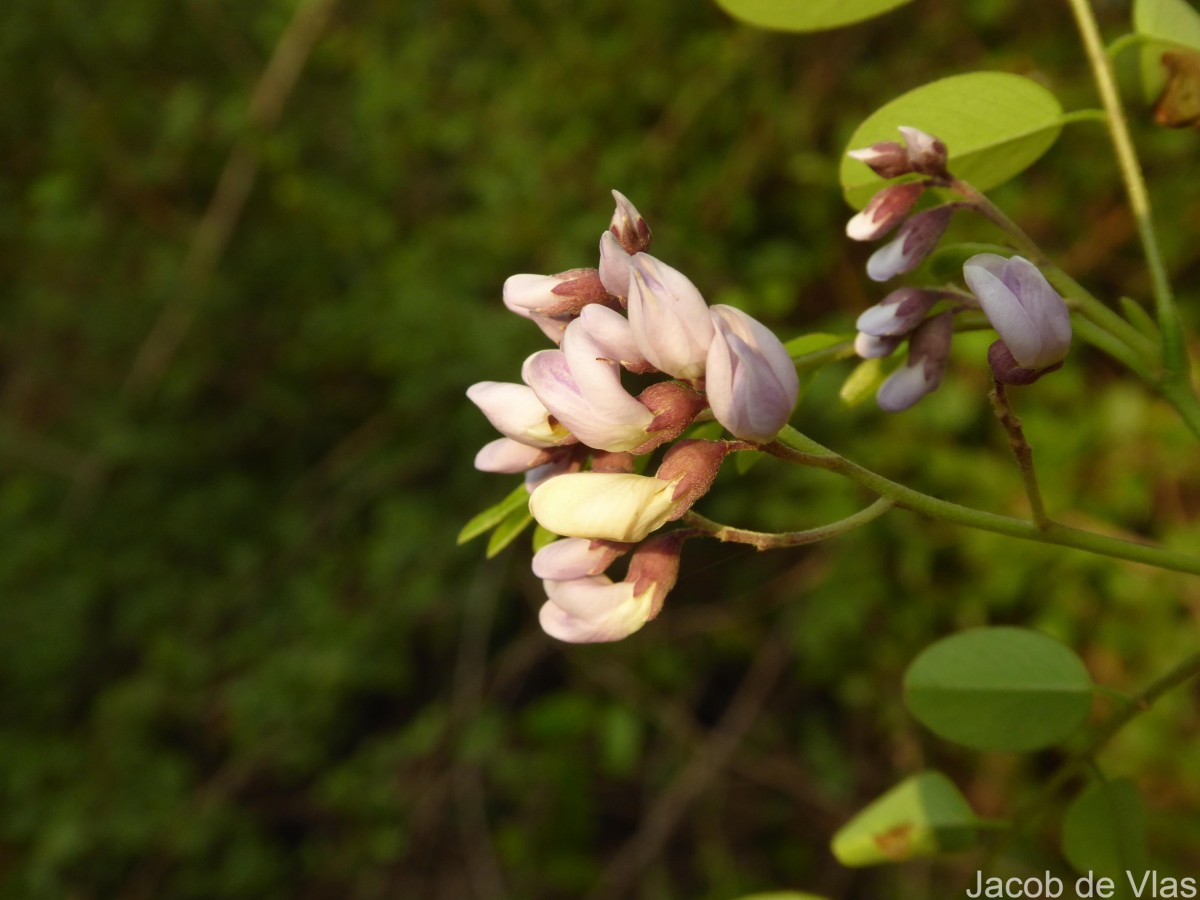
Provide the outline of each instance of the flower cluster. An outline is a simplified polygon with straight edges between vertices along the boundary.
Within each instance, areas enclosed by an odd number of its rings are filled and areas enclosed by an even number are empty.
[[[525,474],[531,513],[544,528],[565,538],[540,550],[533,562],[548,596],[539,619],[548,634],[565,641],[606,641],[624,638],[656,615],[675,580],[684,531],[646,538],[663,525],[679,518],[708,490],[729,447],[726,442],[682,440],[667,451],[653,476],[635,474],[635,459],[679,438],[696,417],[709,414],[738,439],[757,444],[770,442],[787,421],[798,396],[797,372],[784,346],[765,326],[733,306],[709,306],[687,276],[647,253],[652,235],[644,219],[626,198],[614,190],[616,207],[608,229],[601,235],[598,267],[574,269],[554,275],[513,275],[503,285],[505,307],[535,323],[558,347],[533,353],[521,368],[522,383],[480,382],[466,393],[503,436],[480,449],[474,464],[482,471]],[[634,396],[622,385],[621,372],[665,376]],[[632,551],[626,576],[616,583],[603,573],[614,560]]]
[[[1035,265],[1018,255],[1009,259],[987,253],[974,255],[963,264],[963,277],[973,297],[958,290],[908,287],[896,289],[858,318],[855,351],[864,359],[888,357],[907,339],[909,358],[882,383],[875,398],[882,409],[894,413],[908,408],[939,386],[950,351],[956,313],[980,307],[1001,338],[990,347],[988,357],[996,381],[1007,384],[1027,384],[1061,366],[1071,343],[1071,328],[1066,304]],[[926,189],[961,186],[948,171],[948,150],[940,140],[915,128],[902,127],[904,143],[885,141],[849,154],[887,180],[917,174],[922,180],[906,180],[885,186],[847,223],[846,234],[854,240],[876,241],[898,227],[896,238],[870,255],[866,266],[868,277],[881,282],[914,269],[936,248],[955,210],[972,205],[968,203],[944,203],[910,215]],[[938,308],[943,300],[958,300],[956,307]]]

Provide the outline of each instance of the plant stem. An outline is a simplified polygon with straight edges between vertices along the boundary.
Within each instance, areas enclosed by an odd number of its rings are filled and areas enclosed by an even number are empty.
[[[1186,346],[1178,313],[1157,238],[1148,193],[1121,102],[1110,60],[1105,51],[1097,23],[1088,0],[1067,0],[1077,23],[1101,101],[1107,116],[1107,124],[1121,174],[1142,245],[1153,288],[1159,327],[1163,338],[1163,358],[1167,381],[1185,381],[1189,378]]]
[[[1044,530],[1051,524],[1047,516],[1033,463],[1032,450],[1025,436],[1021,421],[1014,411],[1004,385],[996,380],[990,398],[997,418],[1008,434],[1011,447],[1020,469],[1026,493],[1030,504],[1033,521],[1038,528]]]
[[[1149,545],[1140,544],[1052,522],[1041,530],[1031,521],[995,514],[939,499],[904,486],[843,457],[788,426],[781,432],[776,441],[761,448],[766,452],[792,462],[835,472],[893,501],[895,505],[939,520],[1017,538],[1069,547],[1100,555],[1142,563],[1163,569],[1200,575],[1200,558]]]
[[[698,531],[721,541],[748,544],[760,551],[793,547],[814,543],[844,534],[880,517],[894,507],[894,502],[886,498],[880,498],[859,512],[833,523],[806,530],[778,533],[769,533],[737,528],[721,524],[706,518],[693,511],[687,513],[682,521]]]

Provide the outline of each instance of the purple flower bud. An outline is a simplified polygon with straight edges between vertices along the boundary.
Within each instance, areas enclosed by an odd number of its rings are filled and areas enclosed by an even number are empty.
[[[635,339],[645,358],[659,370],[681,380],[696,381],[704,374],[705,362],[714,331],[707,304],[692,282],[677,270],[644,253],[633,255],[628,301],[628,315]]]
[[[903,340],[902,336],[887,336],[881,337],[859,332],[855,338],[854,347],[855,352],[861,359],[883,358],[891,355]]]
[[[655,416],[624,389],[620,383],[619,366],[607,358],[588,333],[581,320],[575,320],[566,330],[560,350],[541,351],[528,358],[523,367],[522,377],[553,416],[584,444],[597,449],[616,451],[632,450],[647,439],[647,428]]]
[[[541,579],[566,580],[598,575],[604,572],[613,561],[630,550],[634,545],[611,541],[576,538],[565,538],[553,542],[545,546],[534,555],[532,565],[533,574]]]
[[[501,383],[486,381],[472,385],[467,391],[467,396],[484,414],[495,428],[507,437],[524,444],[536,447],[553,447],[574,441],[565,427],[551,421],[550,413],[531,388],[523,384]]]
[[[1069,313],[1065,303],[1036,266],[1018,255],[1007,260],[995,254],[977,254],[964,263],[964,279],[979,301],[984,312],[1019,368],[1033,371],[1044,370],[1060,364],[1068,352],[1072,335]]]
[[[899,412],[911,407],[925,395],[935,390],[940,385],[949,354],[953,330],[953,315],[949,311],[924,321],[913,333],[909,343],[909,355],[907,363],[891,375],[880,387],[876,396],[879,407],[888,412]]]
[[[875,194],[864,209],[849,220],[846,227],[846,233],[849,238],[860,241],[871,241],[880,238],[901,222],[908,214],[924,191],[924,185],[919,182],[907,182],[887,186]]]
[[[639,401],[654,413],[654,419],[647,428],[653,437],[646,443],[635,449],[636,454],[648,453],[679,436],[707,405],[704,396],[676,382],[659,382],[648,387],[638,397]]]
[[[609,230],[616,238],[623,249],[630,255],[648,250],[651,240],[651,232],[643,217],[628,199],[618,191],[613,190],[612,194],[617,205],[611,221]]]
[[[625,250],[611,231],[605,231],[601,237],[600,248],[599,276],[602,284],[608,293],[624,301],[629,291],[630,268],[632,257]]]
[[[940,297],[938,292],[909,287],[904,287],[891,292],[879,303],[865,310],[859,317],[856,323],[857,331],[876,337],[901,336],[907,334],[917,326]]]
[[[913,171],[925,175],[942,178],[949,178],[946,168],[949,153],[944,143],[932,135],[913,127],[900,126],[899,130],[904,138],[906,145],[906,152]]]
[[[555,450],[531,446],[508,438],[500,438],[485,445],[476,455],[474,463],[477,470],[504,474],[521,473],[546,464],[554,458]]]
[[[989,365],[993,372],[995,380],[1003,384],[1020,385],[1031,384],[1044,375],[1061,368],[1061,361],[1047,367],[1034,369],[1020,366],[1003,340],[997,340],[990,345],[988,352]]]
[[[783,345],[771,331],[747,314],[731,306],[717,305],[710,310],[715,332],[706,360],[705,390],[715,418],[734,435],[745,440],[766,443],[772,440],[790,417],[799,393],[799,384],[795,366]]]
[[[503,297],[506,308],[527,318],[534,314],[550,317],[576,316],[587,304],[609,302],[611,298],[601,282],[599,270],[588,268],[580,268],[549,276],[526,274],[513,275],[506,279],[503,290]]]
[[[882,282],[916,268],[936,246],[952,217],[954,206],[944,205],[924,211],[907,220],[893,241],[877,250],[867,261],[867,274],[873,281]]]
[[[883,141],[862,149],[848,152],[848,156],[865,164],[882,178],[889,179],[911,173],[913,169],[904,146],[895,141]]]

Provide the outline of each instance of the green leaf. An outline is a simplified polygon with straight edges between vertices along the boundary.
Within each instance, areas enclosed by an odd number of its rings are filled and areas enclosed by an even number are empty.
[[[1037,82],[1009,73],[979,72],[945,78],[915,89],[899,97],[870,115],[852,135],[846,151],[864,148],[884,140],[900,140],[898,126],[913,126],[936,136],[947,145],[951,172],[983,191],[1007,181],[1032,164],[1055,143],[1065,119],[1057,98]],[[860,161],[843,156],[840,169],[841,184],[848,203],[858,210],[886,183]]]
[[[1123,873],[1127,869],[1137,877],[1147,869],[1148,850],[1146,812],[1140,795],[1135,785],[1127,778],[1093,782],[1070,804],[1064,817],[1062,831],[1063,853],[1074,868],[1082,873],[1093,871],[1124,882]]]
[[[839,397],[847,407],[853,407],[862,403],[874,395],[889,373],[883,359],[874,358],[861,361],[847,377],[839,391]]]
[[[975,749],[1020,751],[1030,750],[1060,742],[1082,723],[1091,708],[1093,685],[1083,664],[1071,650],[1052,638],[1034,631],[1009,627],[990,627],[966,631],[937,642],[924,650],[910,666],[904,677],[904,701],[915,717],[941,737]]]
[[[798,32],[818,31],[836,28],[875,17],[910,2],[910,0],[717,0],[718,5],[733,17],[749,24],[768,29]]]
[[[464,525],[457,537],[457,545],[462,545],[489,530],[501,522],[515,510],[527,505],[529,494],[523,482],[501,501],[477,514]]]
[[[1182,47],[1200,51],[1200,14],[1183,0],[1135,0],[1133,11],[1133,26],[1136,34],[1147,40],[1140,48],[1140,64],[1143,92],[1148,102],[1153,102],[1164,87],[1166,76],[1161,59],[1163,52],[1170,49]]]
[[[941,852],[965,849],[975,842],[978,821],[968,803],[952,782],[940,772],[927,771],[907,779],[871,803],[835,834],[832,840],[832,850],[838,861],[847,866],[864,866],[930,856]]]
[[[485,556],[489,559],[493,558],[510,544],[534,521],[527,508],[518,508],[509,513],[496,528],[489,539]]]
[[[532,549],[534,553],[551,543],[559,539],[560,536],[555,534],[539,524],[535,526],[532,538]]]

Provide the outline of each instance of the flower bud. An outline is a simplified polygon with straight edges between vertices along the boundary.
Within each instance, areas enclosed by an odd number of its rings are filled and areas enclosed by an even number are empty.
[[[710,310],[715,332],[706,360],[705,390],[714,416],[727,429],[739,438],[760,443],[770,442],[790,417],[799,393],[799,382],[794,363],[780,341],[770,330],[742,311],[730,306],[718,305]]]
[[[883,358],[891,355],[903,340],[903,336],[874,336],[860,331],[856,336],[854,346],[855,353],[862,359]]]
[[[476,470],[495,473],[508,474],[521,473],[550,462],[554,456],[554,450],[531,446],[506,437],[489,442],[477,452],[474,463]]]
[[[964,263],[964,278],[1015,363],[1007,372],[1017,368],[1036,373],[1059,365],[1068,353],[1072,335],[1069,313],[1065,303],[1038,268],[1022,257],[1015,256],[1007,260],[997,254],[974,255]],[[1030,383],[1026,381],[1011,381],[1006,383]],[[993,364],[998,378],[1000,373]]]
[[[909,213],[925,189],[921,182],[907,182],[886,186],[875,194],[864,209],[849,220],[846,227],[846,233],[849,238],[860,241],[871,241],[880,238],[901,222]]]
[[[591,268],[580,268],[549,276],[530,274],[520,274],[511,276],[504,282],[503,295],[505,306],[512,311],[527,318],[534,314],[550,317],[571,317],[577,315],[587,304],[607,302],[611,299],[602,284],[599,271]]]
[[[611,231],[606,231],[601,235],[600,248],[599,279],[608,293],[620,299],[624,303],[629,291],[630,267],[632,257],[625,250]]]
[[[926,314],[941,296],[939,292],[909,287],[904,287],[891,292],[879,303],[867,309],[859,317],[856,323],[857,331],[876,337],[901,336],[910,332],[923,320]]]
[[[671,519],[676,504],[671,496],[676,485],[658,478],[633,474],[586,472],[578,472],[558,476],[543,483],[530,496],[529,506],[531,514],[545,529],[562,536],[636,543]]]
[[[575,320],[565,331],[561,350],[549,350],[536,353],[526,360],[522,375],[548,411],[579,440],[590,447],[612,451],[632,450],[646,441],[648,428],[655,415],[621,387],[618,364],[609,360],[588,333],[581,320]]]
[[[645,251],[650,247],[651,235],[649,227],[642,216],[629,200],[619,192],[613,189],[612,194],[616,203],[616,208],[612,217],[609,230],[616,238],[623,249],[630,255]]]
[[[633,545],[609,541],[578,538],[563,538],[555,541],[545,546],[534,555],[532,562],[533,574],[539,578],[560,581],[598,575],[604,572],[613,561],[630,550]]]
[[[943,205],[927,210],[912,217],[906,221],[893,241],[877,250],[867,261],[867,274],[873,281],[882,282],[916,268],[936,246],[947,226],[954,211],[953,206]]]
[[[531,388],[524,384],[502,383],[486,381],[472,385],[466,392],[468,397],[484,414],[495,428],[507,437],[524,444],[535,447],[552,447],[574,442],[566,427],[551,421],[550,413]]]
[[[682,273],[644,253],[633,255],[628,301],[628,315],[635,339],[645,358],[659,370],[681,380],[696,381],[704,374],[705,361],[714,332],[707,305],[697,288]]]
[[[949,311],[926,320],[914,331],[909,343],[909,355],[907,363],[891,375],[880,387],[876,395],[878,405],[887,412],[899,412],[911,407],[925,395],[935,390],[940,385],[949,354],[953,330],[953,315]]]
[[[605,576],[596,575],[568,580],[544,580],[548,599],[539,612],[539,620],[545,632],[556,639],[574,643],[613,641],[629,636],[660,612],[666,596],[677,580],[681,547],[686,537],[684,532],[676,531],[646,540],[634,553],[625,579],[615,584]]]
[[[848,152],[848,156],[865,164],[881,178],[888,179],[911,173],[913,169],[904,146],[895,141],[883,141],[866,148]]]
[[[904,138],[906,146],[906,152],[913,171],[924,175],[942,178],[949,178],[947,170],[948,152],[944,143],[939,139],[914,127],[900,126],[898,129]]]
[[[707,405],[704,396],[676,382],[659,382],[648,387],[638,397],[639,401],[654,413],[654,418],[647,427],[652,436],[648,442],[635,449],[636,454],[648,453],[679,436]]]
[[[644,357],[635,339],[628,319],[615,310],[601,305],[594,304],[583,309],[579,317],[580,327],[587,332],[604,358],[620,364],[624,368],[636,374],[654,370]]]

